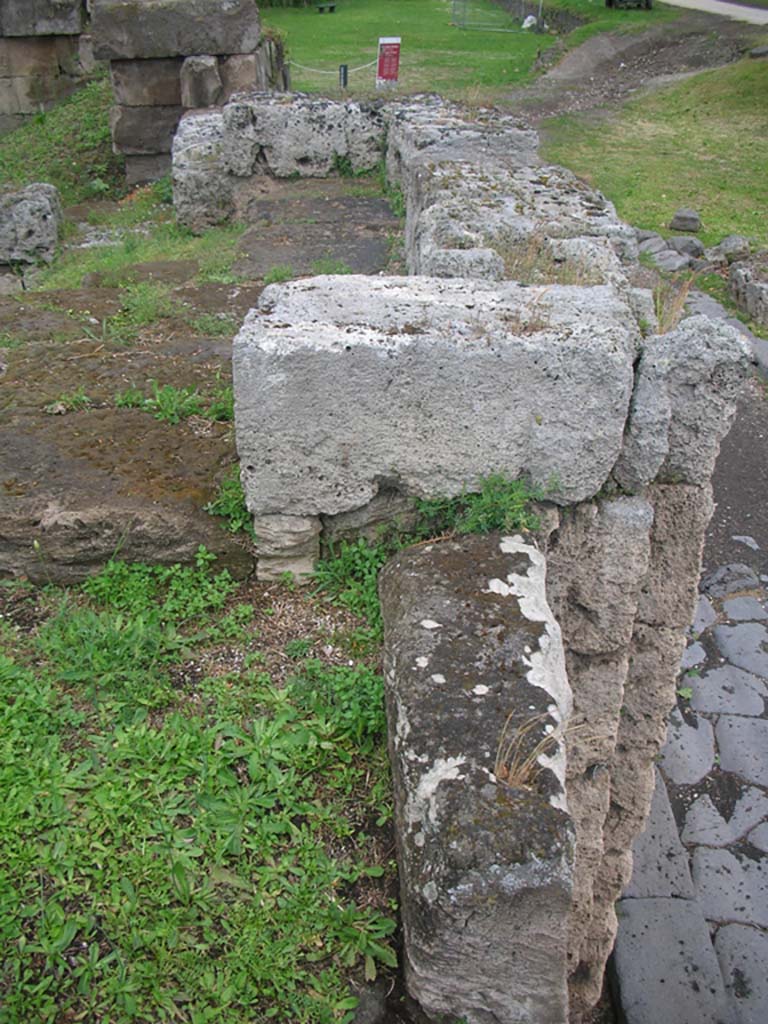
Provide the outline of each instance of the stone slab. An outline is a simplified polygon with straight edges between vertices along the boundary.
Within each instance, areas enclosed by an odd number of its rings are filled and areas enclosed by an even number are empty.
[[[153,155],[129,155],[125,157],[125,178],[128,185],[142,184],[155,181],[169,174],[171,170],[171,158],[169,153]]]
[[[751,716],[764,714],[765,706],[765,699],[768,693],[763,682],[758,678],[734,666],[726,664],[718,668],[708,671],[699,678],[690,681],[693,691],[691,706],[695,711],[716,714],[720,713]]]
[[[764,603],[753,597],[740,597],[730,599],[724,602],[723,606],[723,610],[729,619],[737,621],[755,621],[768,619],[768,611],[765,606]]]
[[[716,733],[720,756],[720,765],[723,770],[737,773],[748,781],[758,785],[768,786],[768,720],[760,718],[749,718],[730,715],[721,715],[717,724]]]
[[[234,361],[237,439],[247,498],[254,513],[333,514],[366,505],[384,482],[415,496],[456,495],[494,472],[514,478],[526,473],[557,503],[577,500],[597,492],[619,452],[631,386],[636,324],[629,309],[612,289],[557,286],[537,290],[514,285],[421,278],[346,278],[322,277],[265,289],[259,308],[249,315],[234,344]]]
[[[701,664],[706,660],[706,651],[702,645],[698,642],[688,643],[681,660],[681,670],[685,671]]]
[[[174,106],[162,106],[134,107],[114,106],[111,112],[111,126],[114,152],[130,155],[152,155],[164,153],[170,154],[174,136],[183,108]]]
[[[695,895],[689,869],[687,855],[681,843],[664,782],[657,771],[655,788],[649,817],[644,830],[633,844],[633,871],[631,880],[624,893],[624,898],[643,898],[664,897],[686,899],[693,899]]]
[[[696,728],[684,720],[679,711],[674,710],[670,716],[667,741],[661,755],[661,765],[665,775],[673,782],[679,785],[697,783],[713,769],[715,751],[714,744],[714,734],[712,726],[706,719],[697,718]]]
[[[68,35],[76,35],[83,31],[85,17],[85,0],[2,0],[0,7],[0,36],[10,37]]]
[[[737,856],[727,849],[713,849],[701,846],[695,849],[692,860],[692,875],[698,901],[704,915],[709,921],[736,922],[768,928],[768,864],[765,860],[755,861],[744,855]]]
[[[763,790],[750,787],[741,793],[728,819],[719,812],[708,795],[699,796],[686,812],[684,826],[681,835],[683,842],[689,845],[701,845],[717,847],[727,846],[736,842],[752,829],[764,818],[768,817],[768,797]]]
[[[141,17],[137,17],[136,0],[100,0],[94,6],[92,21],[94,52],[97,59],[124,59],[169,57],[211,54],[250,53],[256,48],[260,37],[260,24],[257,6],[253,0],[154,0],[149,4],[142,4]]]
[[[757,575],[751,567],[742,563],[732,563],[715,570],[704,577],[701,584],[701,589],[714,598],[721,598],[738,591],[759,588],[760,582]]]
[[[125,60],[110,62],[110,75],[116,103],[121,106],[137,107],[154,106],[164,106],[179,107],[181,103],[180,73],[182,64],[181,58],[167,58],[163,59]]]
[[[748,834],[748,841],[759,850],[768,853],[768,821],[761,824]]]
[[[621,1004],[626,1024],[732,1024],[718,962],[711,944],[708,927],[697,902],[676,899],[624,899],[618,905],[619,926],[614,955]]]
[[[385,679],[405,941],[405,969],[408,991],[430,1015],[506,1024],[567,1020],[567,928],[572,884],[573,828],[564,807],[565,756],[562,738],[570,712],[570,696],[559,629],[546,602],[544,556],[521,539],[492,534],[415,547],[397,556],[381,573],[380,586],[385,633]],[[538,756],[539,743],[549,735],[553,741]]]
[[[749,622],[736,625],[723,625],[715,627],[713,634],[718,647],[723,657],[733,664],[753,674],[768,678],[768,627],[758,623]]]
[[[222,97],[223,89],[217,57],[211,55],[199,55],[186,58],[183,62],[180,75],[181,87],[181,102],[186,109],[205,108],[215,106]]]
[[[48,75],[58,72],[56,42],[55,37],[45,37],[41,38],[0,38],[0,78],[42,75]]]
[[[727,994],[738,1011],[738,1024],[765,1024],[768,1013],[768,934],[759,929],[733,924],[729,924],[719,929],[715,941],[715,947],[725,983]]]

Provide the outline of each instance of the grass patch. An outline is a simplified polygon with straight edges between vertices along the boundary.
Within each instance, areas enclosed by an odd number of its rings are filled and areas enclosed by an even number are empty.
[[[0,654],[0,785],[5,798],[0,805],[0,934],[3,944],[0,998],[7,1020],[215,1021],[274,1020],[313,1024],[348,1022],[356,1002],[347,988],[350,974],[372,976],[396,960],[388,940],[394,929],[389,899],[377,878],[393,871],[370,834],[389,817],[381,678],[370,665],[332,666],[316,660],[297,663],[293,679],[280,691],[264,672],[242,669],[259,654],[251,604],[236,603],[238,586],[201,550],[196,567],[151,567],[114,561],[82,588],[48,592],[39,599],[50,615],[26,634],[3,621],[4,653]],[[185,686],[178,671],[192,656],[201,667],[210,656],[219,671]],[[209,645],[233,635],[248,653],[222,672],[228,649]]]
[[[234,465],[220,484],[215,498],[203,508],[213,516],[221,517],[225,521],[223,525],[230,533],[237,533],[242,530],[253,539],[255,539],[251,516],[247,508],[239,471],[239,465]]]
[[[699,236],[705,244],[714,244],[730,233],[743,234],[762,246],[768,244],[768,223],[763,213],[768,200],[768,62],[745,60],[726,68],[710,71],[626,104],[616,116],[595,122],[575,115],[548,122],[544,152],[547,159],[568,166],[606,194],[615,203],[620,216],[636,226],[667,234],[667,225],[677,207],[690,206],[701,212],[703,227]]]
[[[123,167],[121,159],[113,153],[109,123],[109,112],[113,99],[110,80],[106,76],[90,83],[49,111],[35,115],[30,121],[0,139],[0,179],[4,184],[23,185],[38,181],[49,182],[59,188],[65,205],[100,197],[118,196],[124,192]]]
[[[296,277],[296,273],[291,265],[277,265],[270,268],[264,276],[264,281],[266,285],[286,282]]]
[[[114,400],[116,408],[137,409],[152,413],[157,420],[175,425],[194,415],[201,416],[213,422],[231,422],[234,418],[234,399],[232,385],[221,383],[220,373],[217,377],[217,386],[209,398],[200,393],[197,387],[193,386],[178,387],[170,384],[161,385],[155,380],[150,380],[151,393],[147,396],[139,387],[131,386],[117,393]]]

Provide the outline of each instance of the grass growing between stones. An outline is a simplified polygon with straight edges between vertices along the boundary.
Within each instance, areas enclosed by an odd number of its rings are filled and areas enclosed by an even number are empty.
[[[350,1020],[355,1002],[347,982],[394,966],[391,845],[382,828],[389,816],[381,681],[374,662],[351,659],[341,637],[355,622],[286,587],[237,584],[201,550],[196,567],[153,567],[114,562],[82,587],[36,593],[22,584],[0,583],[0,719],[0,789],[0,934],[3,944],[0,995],[5,1020],[220,1021],[226,1024],[271,1020],[325,1024]],[[296,640],[302,645],[292,660],[279,652]]]
[[[545,158],[571,168],[606,194],[615,203],[620,216],[636,226],[665,233],[674,210],[687,205],[701,212],[703,227],[699,236],[705,244],[714,244],[730,233],[741,233],[760,245],[768,245],[768,222],[764,216],[768,192],[768,62],[745,60],[725,68],[701,73],[678,84],[631,101],[617,114],[598,119],[574,116],[555,119],[546,125]]]
[[[477,0],[472,4],[477,20],[495,27],[493,31],[464,30],[451,24],[452,7],[448,0],[390,0],[383,5],[375,0],[341,0],[334,15],[319,18],[313,5],[303,8],[271,7],[262,9],[264,24],[280,31],[286,41],[289,59],[330,74],[317,74],[294,65],[291,70],[294,89],[331,94],[338,92],[338,65],[345,63],[354,68],[375,60],[378,36],[400,36],[402,40],[399,91],[409,93],[424,91],[460,99],[487,100],[510,86],[531,78],[537,54],[554,43],[555,35],[524,32],[504,9],[490,0]],[[578,42],[595,32],[629,28],[672,16],[666,11],[616,11],[589,0],[560,0],[547,6],[573,13],[586,23],[579,31]],[[375,68],[368,68],[350,75],[351,94],[366,94],[374,91]]]

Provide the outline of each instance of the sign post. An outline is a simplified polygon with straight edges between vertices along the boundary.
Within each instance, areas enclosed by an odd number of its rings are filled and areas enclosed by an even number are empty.
[[[380,37],[378,44],[378,53],[376,79],[376,89],[392,87],[398,82],[401,37]]]

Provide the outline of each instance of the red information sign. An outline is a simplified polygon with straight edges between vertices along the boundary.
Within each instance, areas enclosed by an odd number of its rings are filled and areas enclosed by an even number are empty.
[[[376,83],[378,87],[392,83],[396,83],[398,79],[401,37],[383,37],[379,38]]]

